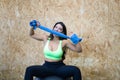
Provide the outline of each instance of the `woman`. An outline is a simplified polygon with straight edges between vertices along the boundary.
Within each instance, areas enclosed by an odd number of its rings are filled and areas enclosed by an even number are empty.
[[[59,37],[53,34],[47,35],[38,35],[35,33],[33,28],[31,28],[30,31],[30,36],[35,39],[39,41],[43,41],[45,45],[44,48],[43,53],[44,51],[44,55],[45,63],[42,65],[37,66],[35,65],[36,66],[31,66],[27,67],[25,74],[25,76],[24,80],[33,80],[33,76],[44,78],[45,77],[55,75],[61,77],[65,79],[65,78],[73,76],[73,80],[82,80],[80,69],[75,66],[65,65],[63,62],[64,58],[65,60],[65,56],[66,50],[67,48],[73,51],[80,52],[82,52],[82,49],[80,43],[79,43],[75,45],[69,40]],[[66,27],[63,22],[58,22],[54,25],[53,30],[55,30],[56,31],[64,34],[67,35],[67,32]],[[37,23],[37,26],[39,26],[39,23]]]

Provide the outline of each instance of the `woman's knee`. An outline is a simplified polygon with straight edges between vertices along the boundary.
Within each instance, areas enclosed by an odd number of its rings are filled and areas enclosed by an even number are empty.
[[[75,73],[80,73],[81,75],[81,73],[80,69],[76,66],[72,66],[74,74]]]
[[[33,66],[30,66],[26,68],[26,72],[31,72],[33,68]]]

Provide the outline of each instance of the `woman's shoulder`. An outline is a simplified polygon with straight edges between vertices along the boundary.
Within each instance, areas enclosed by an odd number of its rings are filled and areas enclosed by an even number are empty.
[[[65,46],[71,41],[67,39],[66,40],[62,40],[63,47],[64,46]]]
[[[47,35],[43,35],[43,40],[45,41],[49,39],[49,36]]]
[[[71,41],[68,39],[64,39],[66,40],[62,40],[64,44],[65,43],[69,43]]]
[[[46,42],[49,40],[49,36],[47,35],[43,35],[43,43],[46,44]]]

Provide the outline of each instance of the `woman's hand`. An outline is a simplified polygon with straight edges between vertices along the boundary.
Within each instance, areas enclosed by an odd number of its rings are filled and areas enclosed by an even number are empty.
[[[38,21],[37,20],[36,26],[39,27],[40,26],[40,22]]]
[[[71,31],[72,32],[68,32],[68,36],[72,36],[73,32]]]

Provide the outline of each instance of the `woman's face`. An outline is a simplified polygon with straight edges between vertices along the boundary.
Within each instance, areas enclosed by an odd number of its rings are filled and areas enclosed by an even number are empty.
[[[52,29],[58,32],[61,32],[62,34],[63,30],[63,27],[59,24],[58,24]]]

